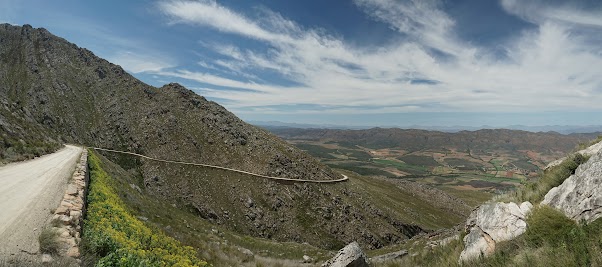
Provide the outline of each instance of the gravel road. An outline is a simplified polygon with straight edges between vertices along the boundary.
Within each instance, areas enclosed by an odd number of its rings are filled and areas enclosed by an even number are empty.
[[[42,228],[49,224],[52,217],[52,211],[58,206],[66,189],[68,180],[71,177],[83,148],[68,145],[57,152],[28,161],[15,163],[0,167],[0,259],[4,260],[14,258],[29,261],[38,261],[39,255],[38,236]]]

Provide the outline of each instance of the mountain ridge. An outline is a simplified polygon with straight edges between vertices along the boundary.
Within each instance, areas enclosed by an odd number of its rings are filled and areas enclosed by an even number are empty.
[[[53,35],[44,29],[35,29],[28,25],[22,27],[2,24],[0,30],[0,120],[11,127],[0,127],[0,134],[28,143],[43,139],[52,144],[73,143],[133,152],[154,157],[234,168],[264,175],[314,180],[329,180],[339,178],[339,174],[302,151],[260,128],[249,125],[221,106],[175,83],[156,88],[134,78],[117,65],[95,56],[92,52]],[[326,186],[279,183],[221,171],[191,166],[184,167],[103,152],[104,159],[118,164],[121,170],[114,175],[130,182],[125,187],[140,188],[140,194],[153,201],[171,203],[173,208],[195,214],[199,220],[205,220],[240,234],[282,241],[306,242],[322,248],[337,249],[354,239],[372,249],[398,243],[424,231],[453,225],[462,219],[462,215],[454,214],[447,216],[446,211],[427,203],[421,203],[409,193],[385,181],[376,181],[362,177],[353,177],[350,182]],[[148,206],[141,200],[137,202],[130,191],[123,191],[120,196],[129,204],[131,209],[149,217],[155,215],[145,213]],[[386,189],[390,193],[385,196],[372,195]],[[423,218],[414,216],[419,211],[430,215]],[[464,213],[469,209],[459,204]],[[14,130],[18,124],[22,132]],[[25,129],[39,129],[34,132]]]
[[[452,125],[454,126],[435,126],[413,125],[406,126],[390,125],[352,125],[324,124],[300,123],[293,123],[277,121],[261,121],[251,120],[249,123],[268,129],[273,128],[290,128],[313,129],[327,129],[350,130],[362,130],[374,128],[395,128],[408,130],[413,129],[444,132],[453,133],[463,131],[476,131],[484,129],[496,129],[519,130],[537,133],[540,132],[555,132],[566,135],[573,134],[602,133],[602,125],[541,125],[537,126],[519,125],[493,126],[488,125],[474,126]]]
[[[495,148],[504,149],[531,149],[539,151],[544,151],[548,150],[560,157],[575,147],[578,143],[588,141],[597,137],[599,133],[563,135],[555,132],[536,133],[520,130],[498,129],[483,129],[475,131],[462,131],[454,133],[416,129],[384,128],[375,128],[359,130],[315,129],[285,128],[268,128],[271,132],[285,139],[296,140],[317,140],[341,142],[349,142],[370,148],[399,148],[411,150],[438,149],[442,147],[451,147],[458,149],[482,150]]]

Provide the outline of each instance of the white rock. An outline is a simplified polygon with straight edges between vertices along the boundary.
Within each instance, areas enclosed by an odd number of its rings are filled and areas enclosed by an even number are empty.
[[[476,258],[480,256],[487,256],[492,254],[495,249],[495,243],[510,240],[524,233],[527,228],[526,217],[533,207],[531,203],[527,202],[520,203],[520,207],[515,203],[511,202],[509,203],[487,203],[482,205],[473,211],[467,220],[466,225],[466,230],[468,233],[464,238],[465,249],[461,253],[459,261],[461,262]]]
[[[602,217],[602,150],[594,155],[589,160],[578,167],[575,174],[566,179],[561,185],[550,190],[545,196],[542,204],[551,206],[562,211],[567,217],[577,221],[583,220],[590,222]]]
[[[42,254],[41,258],[41,262],[44,263],[49,263],[53,261],[53,259],[51,255],[47,254]]]
[[[307,255],[303,255],[302,259],[304,260],[301,262],[306,263],[311,263],[315,260],[314,259]]]
[[[477,227],[474,227],[470,229],[470,231],[464,238],[465,248],[461,253],[459,261],[462,262],[472,259],[478,258],[482,256],[485,257],[490,255],[494,252],[495,248],[495,241],[487,234]]]
[[[527,201],[522,203],[521,204],[519,207],[522,213],[526,215],[532,210],[533,206],[530,202]]]
[[[367,258],[364,252],[362,251],[357,242],[352,242],[340,250],[338,252],[335,256],[320,266],[325,267],[368,267]]]

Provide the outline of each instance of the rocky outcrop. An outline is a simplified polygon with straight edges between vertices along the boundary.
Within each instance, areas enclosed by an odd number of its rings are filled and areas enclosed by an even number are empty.
[[[533,207],[530,202],[523,202],[520,206],[512,202],[510,203],[487,203],[480,206],[472,212],[467,221],[465,230],[467,234],[464,238],[465,247],[460,256],[459,262],[463,262],[482,256],[487,256],[493,253],[497,242],[510,240],[524,233],[527,228],[526,217]]]
[[[553,188],[546,194],[542,204],[548,205],[562,211],[568,217],[576,221],[584,220],[590,222],[602,217],[602,151],[600,151],[576,169],[575,174],[566,179],[560,186]],[[591,147],[602,147],[602,142]]]
[[[55,210],[53,218],[55,231],[58,233],[60,246],[58,252],[59,256],[71,257],[76,259],[80,257],[79,244],[81,240],[82,219],[84,211],[87,177],[88,168],[87,167],[87,150],[84,149],[68,186],[59,207]],[[43,253],[42,258],[48,258],[52,256]]]
[[[338,252],[335,256],[320,266],[325,267],[368,267],[367,258],[365,254],[359,246],[357,242],[352,242],[340,250]]]
[[[586,148],[582,150],[577,151],[576,153],[585,156],[592,156],[596,154],[600,151],[602,151],[602,142],[600,142]],[[560,164],[565,160],[567,159],[567,157],[563,157],[563,158],[558,159],[548,164],[545,168],[546,169],[556,166]]]

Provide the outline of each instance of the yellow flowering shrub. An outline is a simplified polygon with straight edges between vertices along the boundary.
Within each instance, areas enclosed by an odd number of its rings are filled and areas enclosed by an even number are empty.
[[[96,264],[97,267],[120,266],[138,266],[161,267],[172,266],[176,267],[207,266],[207,262],[197,259],[195,250],[188,246],[184,246],[174,239],[166,235],[159,230],[153,230],[137,219],[126,210],[123,202],[117,195],[110,182],[111,177],[102,169],[100,161],[96,155],[90,151],[88,159],[90,170],[90,181],[88,199],[87,217],[84,223],[84,238],[86,242],[86,250],[101,258]]]

